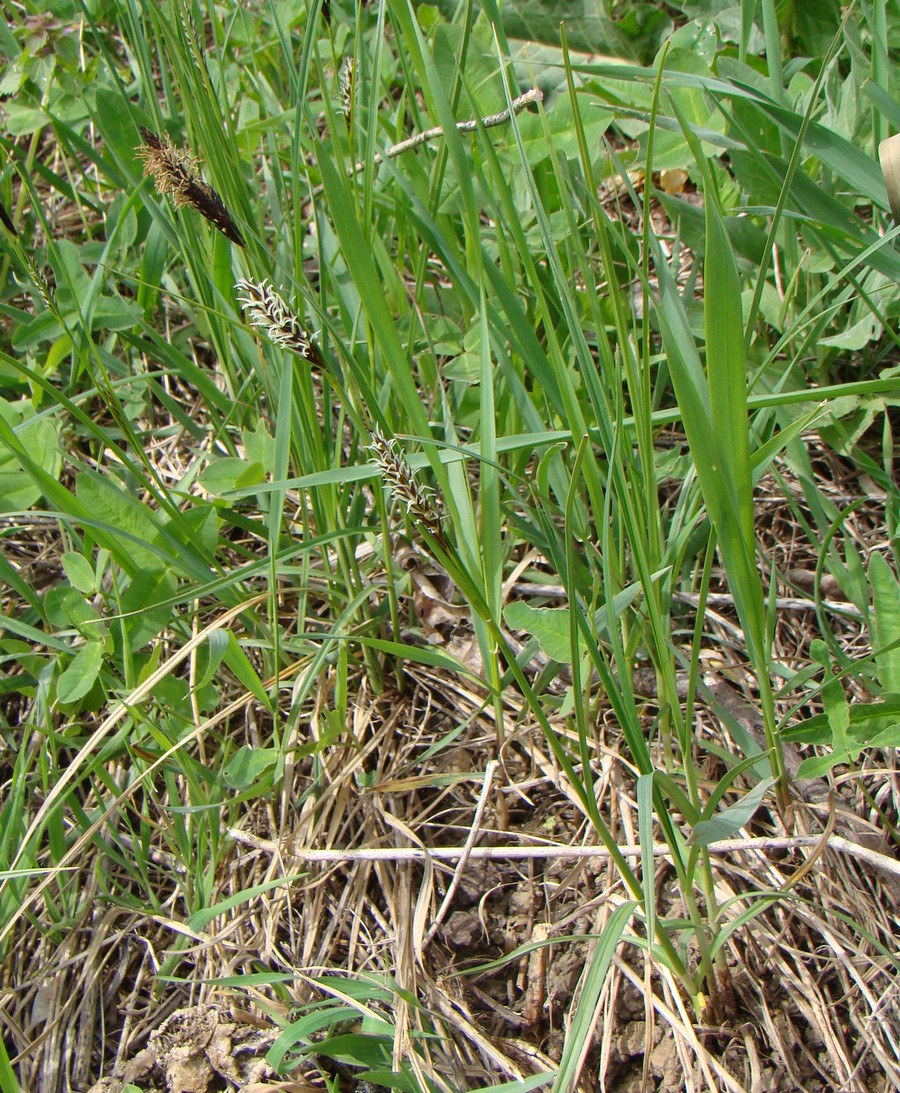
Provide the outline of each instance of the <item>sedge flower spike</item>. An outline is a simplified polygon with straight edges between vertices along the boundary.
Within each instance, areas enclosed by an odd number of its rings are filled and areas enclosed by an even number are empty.
[[[404,506],[411,519],[440,542],[444,540],[440,514],[437,510],[434,492],[429,488],[421,485],[415,479],[412,470],[403,453],[399,450],[396,438],[387,439],[376,425],[372,430],[372,440],[368,448],[372,455],[372,460],[378,467],[394,499]]]
[[[353,112],[355,73],[355,66],[353,57],[347,57],[342,64],[339,74],[339,88],[342,111],[348,124],[351,120]]]
[[[266,279],[256,282],[241,278],[235,286],[239,300],[251,324],[263,330],[271,341],[282,348],[290,350],[317,365],[322,365],[322,357],[310,334],[279,294]]]
[[[171,194],[176,208],[187,206],[193,208],[208,220],[230,240],[241,247],[245,245],[243,237],[219,194],[199,176],[196,159],[187,150],[175,148],[166,138],[162,138],[142,125],[140,130],[144,143],[136,151],[136,156],[144,161],[144,175],[152,177],[159,193],[163,195]]]

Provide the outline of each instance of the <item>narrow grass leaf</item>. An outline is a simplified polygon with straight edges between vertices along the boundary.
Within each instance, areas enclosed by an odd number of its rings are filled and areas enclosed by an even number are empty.
[[[250,660],[233,632],[228,631],[228,644],[224,654],[224,661],[248,692],[252,694],[263,707],[271,711],[273,709],[272,702]]]
[[[395,317],[391,315],[383,293],[372,289],[382,282],[372,259],[372,249],[364,236],[351,199],[350,189],[345,179],[338,174],[325,147],[318,143],[316,148],[331,217],[339,238],[348,269],[359,291],[362,305],[388,369],[396,383],[398,393],[411,425],[411,431],[423,437],[430,435],[427,419],[397,329]]]
[[[653,240],[661,294],[659,318],[674,387],[702,493],[716,535],[752,663],[760,684],[760,696],[773,772],[783,779],[783,761],[774,739],[775,722],[767,656],[766,625],[762,586],[755,560],[752,483],[746,399],[746,361],[740,309],[740,287],[733,252],[722,223],[713,176],[694,138],[686,133],[705,179],[707,220],[707,248],[704,281],[706,289],[705,316],[707,371],[704,375],[682,303],[667,264],[662,260],[657,242]]]
[[[357,1020],[359,1016],[357,1009],[350,1006],[334,1006],[322,1013],[315,1013],[292,1023],[279,1034],[266,1055],[266,1061],[279,1073],[283,1074],[291,1067],[291,1063],[286,1063],[285,1058],[295,1046],[324,1028],[330,1028],[343,1022]],[[297,1066],[301,1058],[297,1057],[292,1063]]]
[[[359,1072],[358,1081],[389,1089],[399,1090],[403,1093],[421,1093],[422,1086],[412,1074],[406,1074],[384,1069],[371,1069]]]
[[[605,984],[609,968],[623,934],[637,906],[637,902],[629,901],[619,906],[609,918],[582,977],[581,989],[569,1027],[552,1093],[573,1093],[576,1088],[586,1056],[592,1042],[594,1029],[599,1018],[599,1000]]]
[[[755,559],[754,511],[746,395],[747,366],[744,342],[740,284],[729,239],[723,225],[714,192],[706,194],[707,240],[705,275],[705,304],[706,349],[709,402],[716,442],[711,464],[697,465],[704,496],[729,573],[729,582],[757,671],[765,666],[765,625],[761,585]],[[711,172],[706,176],[712,192]]]
[[[0,1090],[4,1093],[22,1093],[22,1089],[17,1080],[11,1064],[4,1040],[1,1036],[0,1039]]]
[[[652,947],[656,939],[656,919],[655,864],[653,854],[654,820],[654,772],[639,775],[636,793],[639,827],[639,841],[641,848],[641,878],[644,895],[643,907],[648,945]]]
[[[528,1076],[520,1081],[506,1082],[495,1085],[478,1087],[470,1093],[528,1093],[532,1090],[550,1084],[554,1079],[554,1073],[537,1073]]]
[[[289,887],[303,879],[303,873],[274,878],[266,882],[241,890],[211,906],[200,909],[189,917],[185,925],[191,930],[200,932],[217,917],[244,905],[251,903],[267,893],[281,887]]]

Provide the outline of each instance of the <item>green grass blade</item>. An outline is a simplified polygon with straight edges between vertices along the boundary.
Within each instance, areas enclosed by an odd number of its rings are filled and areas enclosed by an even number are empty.
[[[552,1088],[552,1093],[574,1093],[588,1051],[592,1043],[593,1033],[600,1015],[599,1002],[613,957],[637,905],[633,902],[626,902],[618,907],[611,915],[605,926],[583,974],[581,990],[566,1038],[557,1076]]]

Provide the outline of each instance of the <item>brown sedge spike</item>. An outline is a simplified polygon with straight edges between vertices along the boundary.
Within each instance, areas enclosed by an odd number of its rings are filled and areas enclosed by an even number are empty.
[[[136,155],[144,161],[144,175],[152,177],[159,193],[163,195],[172,195],[175,208],[189,206],[206,218],[231,241],[241,247],[245,246],[244,239],[219,194],[210,186],[202,180],[198,172],[196,159],[187,150],[175,148],[166,138],[162,138],[142,125],[140,131],[144,144],[137,149]]]

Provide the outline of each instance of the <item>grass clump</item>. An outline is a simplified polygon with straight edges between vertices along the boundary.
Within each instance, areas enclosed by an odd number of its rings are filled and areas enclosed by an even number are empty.
[[[27,8],[2,38],[6,76],[22,94],[7,104],[0,426],[5,587],[0,905],[6,1082],[48,1089],[177,1082],[173,1035],[208,1083],[270,1082],[295,1074],[419,1090],[609,1086],[638,1070],[664,1088],[757,1089],[783,1071],[795,1087],[892,1088],[900,1063],[886,1010],[892,1003],[898,611],[895,456],[897,257],[875,148],[893,124],[886,10],[780,22],[773,4],[700,19],[676,6],[639,6],[580,30],[608,36],[580,55],[558,36],[538,67],[531,43],[509,42],[496,10],[245,8],[220,17],[172,2],[84,8],[81,55],[60,46],[46,73]],[[627,30],[640,16],[660,39],[658,54],[636,59]],[[826,1045],[796,1060],[790,1040]]]

